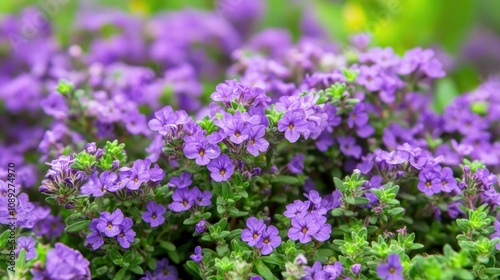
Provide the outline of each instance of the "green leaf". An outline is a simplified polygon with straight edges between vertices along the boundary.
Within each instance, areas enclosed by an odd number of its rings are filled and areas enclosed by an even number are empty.
[[[291,176],[284,175],[280,175],[271,179],[272,184],[273,183],[286,184],[292,185],[299,184],[300,182],[298,178]]]
[[[200,274],[200,272],[198,266],[194,261],[190,260],[186,262],[185,266],[187,267],[187,271],[191,274],[197,276],[201,275]]]
[[[174,251],[176,250],[176,246],[173,243],[165,241],[160,241],[160,246],[168,251]]]
[[[121,269],[117,272],[113,278],[113,280],[120,280],[124,279],[125,273],[126,273],[128,269],[127,268],[123,268]]]
[[[434,102],[434,108],[436,112],[440,113],[444,112],[444,110],[448,104],[452,100],[458,95],[458,91],[452,79],[450,78],[443,78],[436,81],[436,90]]]
[[[65,229],[66,232],[75,232],[80,231],[87,228],[90,222],[90,220],[80,220],[67,226]]]
[[[121,254],[115,249],[112,249],[108,251],[108,254],[112,261],[116,264],[121,264],[123,260],[123,258]]]
[[[10,230],[5,230],[2,234],[1,236],[0,234],[0,249],[1,249],[6,245],[10,234]]]
[[[140,275],[144,275],[144,273],[143,269],[139,266],[135,266],[128,269],[136,274]]]
[[[334,178],[334,183],[337,188],[342,192],[345,192],[346,190],[346,188],[342,180],[338,178],[334,177],[333,180]]]
[[[274,278],[272,273],[270,269],[259,259],[257,259],[254,261],[254,265],[259,275],[263,277],[266,280],[271,280]]]

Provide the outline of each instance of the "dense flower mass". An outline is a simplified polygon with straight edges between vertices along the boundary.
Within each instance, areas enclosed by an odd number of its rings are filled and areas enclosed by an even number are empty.
[[[281,28],[256,30],[265,10],[265,1],[245,1],[232,5],[227,1],[216,1],[215,11],[183,10],[157,14],[149,18],[116,11],[82,7],[71,29],[74,34],[69,40],[59,40],[48,23],[29,40],[19,35],[26,29],[22,20],[37,12],[34,8],[1,19],[0,47],[0,119],[3,129],[0,140],[0,228],[9,234],[0,235],[0,249],[10,250],[17,261],[0,264],[0,276],[16,271],[15,279],[420,279],[495,279],[500,277],[499,264],[496,260],[500,250],[499,193],[500,151],[500,77],[490,77],[475,89],[449,100],[449,104],[435,104],[436,83],[447,75],[437,53],[433,49],[414,48],[399,56],[392,48],[370,47],[370,35],[353,35],[348,45],[332,42],[309,16],[303,15],[300,38]]]

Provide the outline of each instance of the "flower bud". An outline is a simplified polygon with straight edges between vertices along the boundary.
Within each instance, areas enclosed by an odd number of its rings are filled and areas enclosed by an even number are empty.
[[[95,154],[97,151],[97,147],[95,142],[91,142],[91,143],[86,144],[85,149],[86,152],[91,155]]]
[[[301,265],[307,265],[307,259],[303,254],[299,254],[299,256],[298,254],[294,261],[295,264],[303,266]]]
[[[353,274],[358,275],[361,271],[361,264],[355,264],[351,266],[351,270]]]

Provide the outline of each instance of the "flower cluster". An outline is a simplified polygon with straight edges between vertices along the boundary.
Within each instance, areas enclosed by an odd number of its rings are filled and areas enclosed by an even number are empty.
[[[438,84],[447,74],[433,49],[414,48],[399,56],[392,48],[370,47],[369,35],[357,34],[341,49],[306,13],[300,25],[302,35],[296,41],[286,29],[254,29],[263,14],[264,1],[241,1],[240,5],[229,5],[227,1],[217,1],[216,11],[184,10],[157,14],[149,19],[113,10],[78,9],[71,40],[57,40],[49,24],[27,43],[17,40],[16,51],[0,49],[0,122],[4,130],[0,138],[0,229],[15,228],[17,249],[16,276],[20,279],[288,279],[467,279],[500,277],[499,263],[494,261],[500,251],[500,193],[498,177],[500,170],[500,97],[500,78],[492,77],[473,90],[440,104]],[[1,20],[0,47],[13,41],[7,35],[25,31],[23,17],[31,18],[36,10],[27,9],[18,17],[11,15]],[[7,244],[8,234],[0,235],[0,250]],[[301,10],[300,4],[293,0],[289,9]],[[9,268],[0,264],[0,275],[7,275]]]

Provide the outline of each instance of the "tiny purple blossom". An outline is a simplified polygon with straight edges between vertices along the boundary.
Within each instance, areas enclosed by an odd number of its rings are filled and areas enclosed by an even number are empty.
[[[234,166],[228,156],[224,154],[222,154],[217,158],[211,161],[207,166],[208,170],[211,171],[211,177],[214,181],[219,182],[226,181],[230,178],[234,171]]]
[[[36,243],[35,239],[31,236],[22,236],[17,239],[17,247],[14,252],[18,255],[21,249],[25,249],[26,253],[25,258],[26,256],[26,261],[33,259],[37,257]]]
[[[119,243],[122,247],[126,249],[130,247],[130,243],[132,243],[136,234],[132,229],[133,222],[131,218],[124,218],[124,219],[122,223],[119,227],[120,229],[119,233],[116,237]]]
[[[321,224],[318,223],[316,218],[314,214],[308,214],[304,216],[296,216],[291,219],[291,223],[292,227],[288,231],[288,237],[292,240],[298,240],[302,243],[307,243],[311,241],[313,236],[318,233],[321,228]]]
[[[440,179],[442,186],[442,190],[445,192],[450,192],[459,188],[456,180],[453,175],[453,171],[448,167],[444,167],[441,171],[440,175]]]
[[[198,187],[195,186],[191,191],[193,198],[194,196],[194,201],[196,205],[201,206],[207,206],[211,205],[211,203],[212,193],[209,191],[205,191],[201,192]]]
[[[189,187],[192,183],[192,174],[186,171],[183,171],[180,176],[176,177],[172,177],[167,185],[170,187],[185,188]]]
[[[308,213],[311,202],[307,201],[296,200],[291,204],[286,205],[286,210],[283,214],[288,218],[292,218],[298,215],[305,215]]]
[[[193,193],[187,188],[183,188],[181,189],[177,188],[174,192],[172,196],[173,202],[168,206],[170,210],[176,212],[180,212],[188,210],[192,207],[193,204],[195,199],[194,200]]]
[[[99,218],[99,221],[96,226],[96,227],[99,231],[104,233],[105,235],[109,237],[113,237],[119,234],[120,232],[119,226],[121,225],[124,219],[124,216],[121,210],[118,207],[113,213],[107,212],[102,212]]]
[[[419,182],[417,186],[419,190],[426,194],[426,195],[431,196],[436,193],[440,192],[442,188],[442,184],[440,180],[440,173],[435,171],[431,169],[425,169],[421,170],[419,174]]]
[[[150,178],[151,181],[154,182],[159,182],[163,180],[165,176],[165,174],[164,170],[161,169],[158,164],[155,164],[154,167],[149,170]]]
[[[207,165],[210,161],[218,157],[221,152],[219,146],[215,144],[210,143],[207,139],[201,137],[198,141],[190,142],[184,146],[183,151],[186,157],[190,159],[195,159],[196,163],[201,166]]]
[[[255,217],[251,217],[247,219],[246,224],[247,228],[243,230],[241,234],[241,238],[243,241],[248,243],[248,245],[252,246],[256,246],[262,239],[262,235],[264,234],[265,228],[266,227],[263,220],[259,220]]]
[[[116,181],[118,177],[115,173],[107,170],[101,173],[98,178],[97,171],[91,175],[88,182],[82,186],[80,190],[82,194],[91,195],[95,197],[99,197],[104,195],[108,191],[114,192],[118,190]]]
[[[262,237],[258,243],[257,243],[256,247],[261,249],[261,253],[264,255],[269,255],[272,251],[274,249],[281,245],[281,237],[279,236],[279,232],[277,228],[271,225],[267,227],[267,229],[262,233]]]
[[[312,280],[327,279],[325,271],[323,271],[323,268],[320,262],[319,261],[315,261],[312,266],[313,267],[308,267],[308,266],[304,268],[304,272],[307,274],[301,279],[306,280]]]
[[[130,190],[138,190],[142,183],[149,181],[151,177],[149,171],[151,163],[150,160],[136,160],[131,168],[127,167],[122,167],[120,170],[120,176],[123,176],[124,180],[128,182],[124,185]]]
[[[348,156],[352,156],[357,159],[361,157],[362,151],[361,147],[357,145],[356,144],[355,138],[351,136],[340,136],[337,138],[338,144],[339,142],[340,149],[344,155]]]
[[[494,227],[495,231],[490,237],[490,239],[499,238],[500,238],[500,222],[497,220],[495,220],[494,223]],[[495,246],[497,250],[500,250],[500,242],[495,245]]]
[[[376,271],[377,271],[377,275],[381,278],[385,280],[403,280],[403,268],[401,264],[399,255],[395,254],[392,254],[387,257],[387,263],[383,263],[379,264]]]
[[[143,220],[151,225],[151,227],[156,227],[164,223],[165,222],[165,218],[163,216],[164,213],[165,215],[166,209],[164,206],[158,204],[154,201],[150,201],[146,206],[146,211],[142,213],[142,218]]]
[[[269,142],[264,138],[266,128],[262,125],[258,125],[260,126],[253,127],[251,128],[248,136],[247,145],[247,151],[252,155],[256,157],[258,156],[259,152],[266,152],[269,146]]]
[[[86,237],[86,242],[91,245],[94,250],[96,250],[104,244],[103,233],[98,230],[96,226],[99,222],[99,218],[95,218],[90,222],[89,226],[89,230],[91,231]]]
[[[343,268],[342,264],[341,263],[337,261],[332,265],[325,265],[323,268],[323,270],[326,274],[328,278],[326,279],[336,279],[342,274]]]
[[[194,250],[194,253],[196,254],[192,254],[190,257],[194,262],[199,263],[203,260],[203,256],[201,247],[200,246],[196,246]]]
[[[309,132],[309,125],[306,119],[304,111],[301,109],[297,109],[295,110],[289,111],[284,114],[281,120],[278,121],[278,130],[281,132],[285,132],[285,138],[291,143],[295,143],[299,138],[301,133],[303,134]]]
[[[291,173],[296,174],[301,174],[304,168],[304,165],[305,157],[303,154],[299,153],[297,153],[291,160],[289,164],[287,166]]]
[[[195,225],[195,232],[199,234],[200,234],[204,232],[205,232],[206,228],[206,221],[207,220],[203,219]]]

